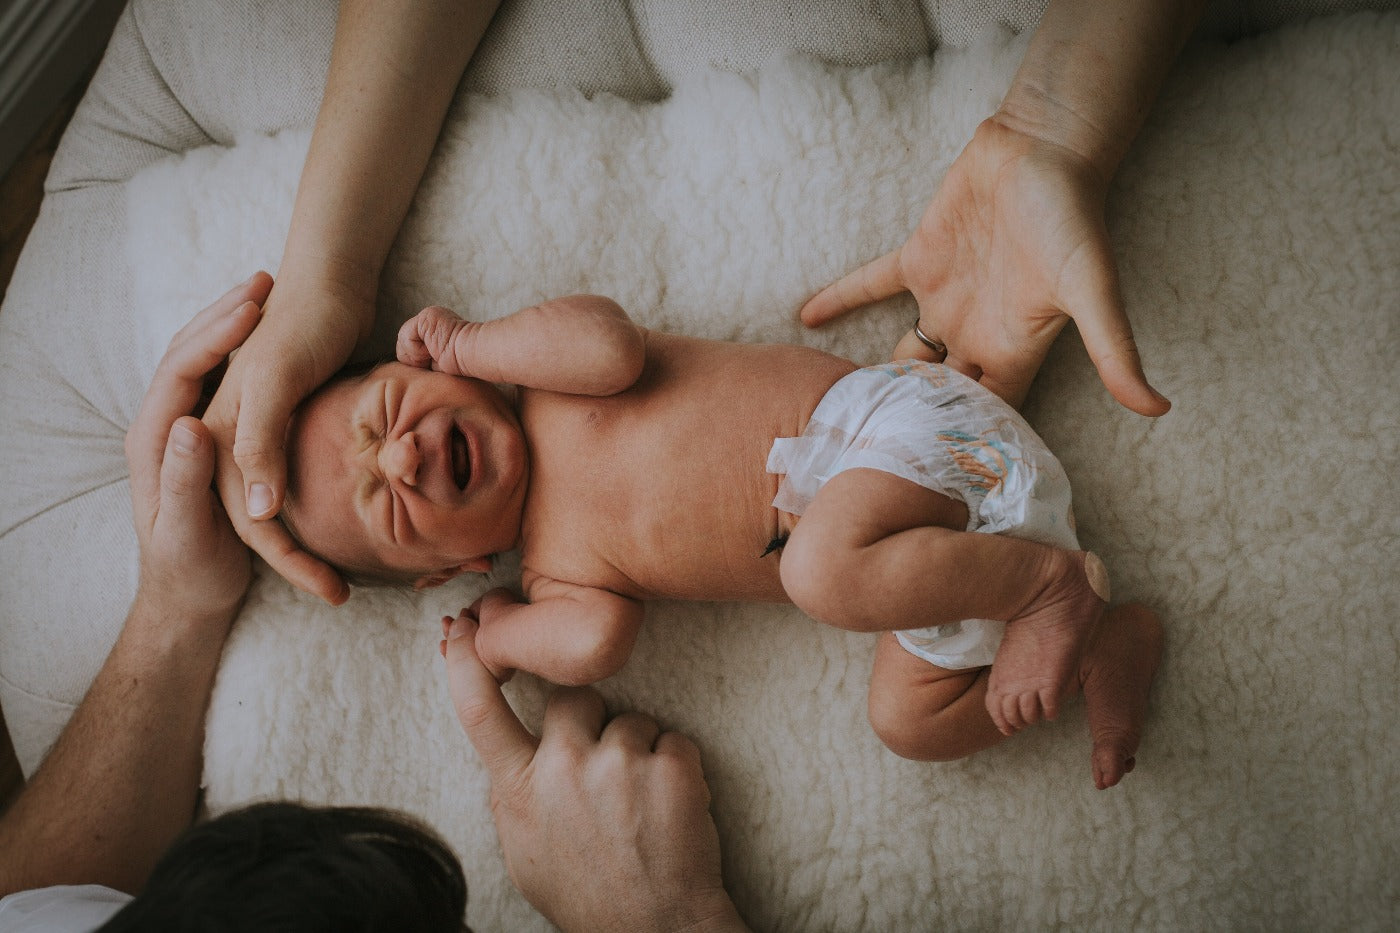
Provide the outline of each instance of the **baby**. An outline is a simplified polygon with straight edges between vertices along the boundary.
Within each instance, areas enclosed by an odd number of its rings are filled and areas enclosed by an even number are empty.
[[[730,344],[645,330],[608,298],[574,295],[484,323],[466,322],[442,308],[427,308],[400,329],[397,361],[333,382],[302,404],[287,439],[290,473],[284,520],[305,547],[351,575],[435,586],[464,571],[487,572],[493,554],[520,549],[524,602],[503,588],[488,592],[473,608],[478,656],[501,678],[520,668],[565,685],[595,682],[619,671],[632,650],[647,598],[790,601],[817,620],[850,630],[881,633],[868,695],[870,720],[882,740],[900,756],[935,761],[965,756],[1056,712],[1078,687],[1087,696],[1095,785],[1109,787],[1130,771],[1162,642],[1156,616],[1139,605],[1104,613],[1109,587],[1102,561],[1077,547],[1067,477],[1020,415],[977,383],[942,365],[911,361],[865,368],[819,350],[793,346]]]

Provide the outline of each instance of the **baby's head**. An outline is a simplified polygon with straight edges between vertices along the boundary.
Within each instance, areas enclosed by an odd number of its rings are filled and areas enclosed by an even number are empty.
[[[302,403],[293,417],[287,440],[288,486],[281,518],[303,547],[351,576],[432,586],[465,571],[487,572],[491,555],[516,547],[528,477],[528,452],[518,419],[503,394],[485,382],[386,362],[362,374],[336,378]]]

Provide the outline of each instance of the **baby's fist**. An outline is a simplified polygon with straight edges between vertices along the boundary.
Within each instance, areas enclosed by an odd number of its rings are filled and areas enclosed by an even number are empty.
[[[451,375],[463,375],[457,363],[454,343],[457,337],[467,326],[467,322],[450,310],[436,305],[424,309],[404,323],[397,335],[396,356],[400,362],[414,367],[441,371]]]

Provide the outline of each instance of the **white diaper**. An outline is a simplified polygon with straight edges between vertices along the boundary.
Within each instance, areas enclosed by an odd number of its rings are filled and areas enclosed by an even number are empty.
[[[800,516],[827,480],[851,468],[871,468],[890,473],[965,502],[969,514],[967,530],[1011,535],[1062,548],[1077,549],[1069,482],[1059,462],[1020,415],[992,392],[947,366],[912,360],[863,368],[842,378],[823,396],[801,438],[776,438],[767,461],[768,472],[783,475],[773,506]],[[1003,634],[1004,622],[971,619],[947,624],[896,632],[899,642],[912,653],[942,668],[958,669],[991,665]]]

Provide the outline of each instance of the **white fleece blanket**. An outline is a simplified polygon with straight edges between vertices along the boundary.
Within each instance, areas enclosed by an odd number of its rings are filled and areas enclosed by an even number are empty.
[[[1382,929],[1396,922],[1400,893],[1400,493],[1400,379],[1396,334],[1400,297],[1400,15],[1364,15],[1310,23],[1246,42],[1189,49],[1113,187],[1109,217],[1129,308],[1150,375],[1176,406],[1156,422],[1125,413],[1105,393],[1071,329],[1054,349],[1026,410],[1072,477],[1083,542],[1107,559],[1117,599],[1142,599],[1162,612],[1169,638],[1137,771],[1109,793],[1092,789],[1083,707],[968,761],[939,765],[907,763],[886,752],[864,722],[872,638],[824,628],[787,606],[656,603],[630,664],[601,688],[617,708],[641,708],[699,741],[712,785],[729,889],[757,929]],[[801,330],[794,311],[818,285],[900,243],[924,209],[940,175],[1004,90],[1025,43],[999,34],[973,50],[853,72],[785,58],[750,79],[718,74],[682,87],[660,105],[538,91],[464,102],[453,116],[386,276],[380,338],[427,302],[488,318],[563,292],[610,294],[646,325],[717,338],[806,342],[870,363],[883,358],[914,315],[900,301],[818,333]],[[480,931],[546,928],[507,883],[487,812],[485,779],[448,708],[437,650],[439,616],[467,604],[488,583],[467,579],[430,593],[360,592],[335,611],[262,574],[228,645],[210,712],[205,776],[212,811],[271,796],[405,808],[440,828],[468,865],[471,924]],[[276,269],[308,132],[188,153],[131,181],[129,246],[150,366],[179,322],[257,266]],[[547,688],[521,677],[507,690],[524,717],[536,723]]]

